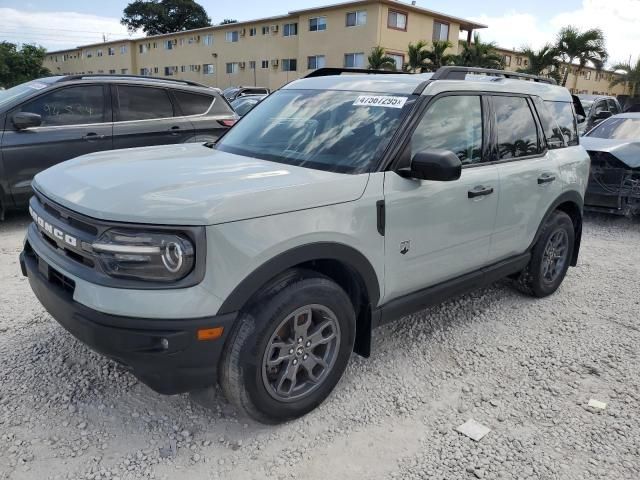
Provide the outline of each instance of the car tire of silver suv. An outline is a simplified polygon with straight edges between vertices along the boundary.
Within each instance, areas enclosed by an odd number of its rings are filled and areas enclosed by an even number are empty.
[[[227,399],[244,414],[264,423],[277,423],[299,417],[316,408],[331,392],[344,372],[354,345],[356,318],[352,303],[346,292],[330,279],[311,271],[293,270],[280,277],[273,285],[271,291],[256,301],[247,311],[242,313],[225,347],[219,373],[221,387]]]
[[[538,239],[533,247],[530,263],[520,275],[517,280],[517,284],[521,291],[536,297],[544,297],[552,294],[558,289],[566,274],[572,258],[575,241],[575,232],[572,220],[564,211],[555,210],[545,222]]]

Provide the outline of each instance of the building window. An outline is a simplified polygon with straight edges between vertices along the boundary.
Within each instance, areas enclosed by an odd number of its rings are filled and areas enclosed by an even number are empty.
[[[407,14],[403,12],[395,11],[390,9],[388,13],[388,28],[396,29],[406,31],[407,29]]]
[[[585,74],[585,80],[590,80],[591,78],[591,71],[586,71]]]
[[[504,61],[504,65],[508,67],[509,66],[511,65],[511,56],[509,55],[504,55],[503,60]]]
[[[257,69],[256,68],[256,62],[254,61],[249,61],[249,68],[253,70]]]
[[[214,65],[212,64],[203,64],[203,73],[206,75],[213,75],[214,73]]]
[[[185,71],[186,73],[186,67],[187,66],[184,65],[180,66],[180,72],[184,73]]]
[[[249,31],[249,35],[252,36],[256,36],[257,31],[256,27],[251,27]]]
[[[123,75],[127,75],[129,74],[129,70],[127,68],[123,68],[122,70],[121,68],[121,74]]]
[[[148,68],[141,68],[140,71],[140,75],[144,76],[148,76],[151,75],[151,70]]]
[[[262,26],[262,35],[265,35],[269,34],[269,26]]]
[[[394,61],[396,70],[401,71],[404,63],[404,55],[400,54],[396,54],[387,52],[387,55],[393,59]]]
[[[234,63],[226,63],[226,73],[229,74],[235,74],[238,72],[239,64],[236,62],[232,62]]]
[[[227,42],[231,43],[238,42],[239,38],[239,32],[237,31],[230,31],[225,33],[226,42]]]
[[[449,41],[449,24],[436,21],[434,21],[433,36],[432,41]]]
[[[365,25],[367,21],[367,11],[357,11],[355,12],[350,12],[346,14],[346,26],[349,27]]]
[[[165,50],[172,50],[174,45],[173,40],[166,40],[163,42]]]
[[[102,57],[103,55],[103,51],[101,50],[97,50],[96,55],[97,53],[97,57]],[[67,57],[67,55],[64,56]],[[66,60],[66,58],[63,59]]]
[[[522,57],[516,57],[516,65],[521,66],[522,64]]]
[[[364,53],[347,53],[344,57],[344,63],[345,67],[350,68],[364,68],[365,64],[365,57]]]
[[[309,31],[325,31],[327,27],[326,20],[326,16],[322,16],[318,17],[314,17],[309,19]]]
[[[109,74],[115,74],[116,72],[116,70],[114,69],[110,69],[109,72]]]
[[[140,44],[139,47],[139,53],[142,54],[146,53],[148,50],[148,46],[145,44]]]
[[[297,69],[297,59],[283,59],[282,62],[282,70],[285,71],[296,71]]]
[[[213,45],[213,34],[208,34],[204,36],[203,43],[205,45]]]
[[[125,45],[122,45],[120,48],[120,53],[122,54],[126,54],[128,49],[129,48]]]
[[[297,35],[298,25],[297,23],[291,23],[287,24],[284,24],[283,32],[283,36],[293,36]]]
[[[93,56],[93,52],[89,50],[85,52],[86,59],[87,58],[91,58]]]
[[[171,66],[165,66],[164,69],[164,75],[167,76],[172,76],[178,68]]]
[[[326,66],[326,62],[325,57],[324,55],[317,55],[315,56],[309,56],[308,59],[308,64],[307,68],[310,70],[314,70],[320,68],[322,68]]]
[[[115,48],[109,47],[108,50],[108,56],[114,56],[115,54]]]
[[[261,68],[263,69],[267,69],[269,66],[269,61],[267,60],[262,60],[261,63]]]

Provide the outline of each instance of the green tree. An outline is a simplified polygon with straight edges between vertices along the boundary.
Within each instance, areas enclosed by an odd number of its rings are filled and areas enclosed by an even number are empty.
[[[427,42],[420,40],[414,44],[409,42],[408,47],[408,51],[407,62],[404,66],[405,70],[413,73],[420,72],[426,69],[426,53],[425,47],[427,46]]]
[[[570,66],[577,64],[577,74],[575,75],[573,88],[576,89],[578,77],[588,63],[592,64],[598,70],[602,68],[608,56],[605,44],[605,40],[603,32],[599,29],[590,29],[583,32],[572,26],[568,26],[561,29],[557,36],[556,43],[556,48],[561,59]],[[561,85],[566,86],[569,70],[567,67]]]
[[[193,0],[133,0],[124,10],[121,23],[133,32],[141,29],[148,35],[164,34],[209,26],[211,21],[203,7]]]
[[[15,44],[4,41],[0,43],[0,85],[6,88],[37,78],[50,75],[50,71],[42,66],[46,53],[44,48],[34,45],[23,45],[20,49]]]
[[[633,66],[630,61],[626,63],[618,63],[612,67],[614,71],[620,71],[624,72],[613,76],[613,80],[609,83],[611,87],[621,84],[625,84],[625,92],[632,97],[640,95],[640,56]]]
[[[393,58],[386,54],[385,50],[380,46],[372,48],[371,52],[368,57],[368,69],[377,70],[396,70],[396,66],[395,61]]]
[[[455,64],[463,66],[497,69],[503,69],[503,60],[502,56],[496,49],[496,44],[493,42],[482,42],[478,33],[475,33],[472,44],[462,43],[462,51],[455,59]]]
[[[554,46],[550,44],[546,44],[537,51],[528,47],[522,48],[521,52],[527,59],[527,66],[524,68],[518,68],[518,72],[541,76],[547,76],[554,79],[559,82],[560,80],[560,64],[558,52]]]
[[[456,56],[446,53],[446,50],[452,47],[452,43],[448,41],[433,41],[430,50],[425,51],[425,59],[428,63],[426,69],[431,71],[435,71],[443,66],[450,65],[455,62]]]

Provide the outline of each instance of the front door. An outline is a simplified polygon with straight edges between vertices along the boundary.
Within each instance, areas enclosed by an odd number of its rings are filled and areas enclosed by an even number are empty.
[[[5,130],[2,140],[2,158],[11,193],[16,205],[25,205],[32,194],[31,182],[35,174],[60,162],[85,154],[112,148],[112,132],[111,113],[105,101],[105,87],[100,84],[86,84],[60,88],[43,94],[26,102],[7,115]],[[16,129],[12,122],[12,116],[19,112],[27,112],[39,114],[42,119],[41,126],[20,130]]]
[[[193,138],[195,134],[194,128],[189,119],[177,113],[169,94],[166,88],[135,85],[118,85],[113,85],[115,115],[114,132],[114,149],[182,143]]]
[[[411,138],[411,155],[426,149],[445,149],[456,153],[463,163],[462,177],[455,181],[446,182],[426,181],[404,178],[394,172],[386,172],[384,182],[385,214],[385,302],[478,269],[487,264],[491,237],[495,224],[500,186],[497,166],[485,163],[488,158],[485,147],[488,141],[483,122],[483,98],[478,95],[453,95],[436,98],[426,110]]]

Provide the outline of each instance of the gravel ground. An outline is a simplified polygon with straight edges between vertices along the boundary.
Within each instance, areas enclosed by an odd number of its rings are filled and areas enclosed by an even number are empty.
[[[218,394],[210,411],[191,402],[187,395],[166,397],[153,393],[117,365],[91,352],[57,325],[41,307],[20,274],[17,259],[28,217],[13,215],[0,228],[0,479],[125,479],[129,478],[254,479],[266,478],[449,479],[498,478],[511,479],[640,479],[640,221],[597,216],[587,218],[580,264],[568,276],[558,293],[544,300],[529,299],[502,283],[412,316],[377,331],[371,360],[355,357],[333,395],[321,407],[301,420],[270,428],[239,418]],[[477,443],[453,429],[472,417],[492,431]],[[591,398],[608,403],[603,412],[586,406]]]

